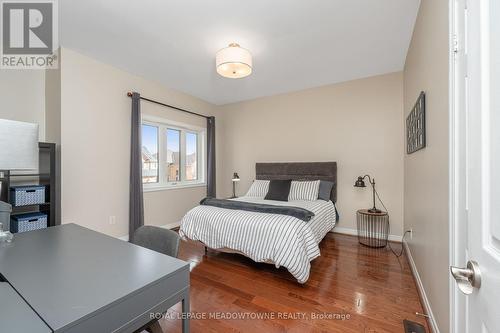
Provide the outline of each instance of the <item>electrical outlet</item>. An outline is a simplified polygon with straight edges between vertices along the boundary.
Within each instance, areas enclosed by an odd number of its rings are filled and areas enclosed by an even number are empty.
[[[111,225],[115,225],[116,223],[116,216],[110,216],[109,219],[109,224]]]

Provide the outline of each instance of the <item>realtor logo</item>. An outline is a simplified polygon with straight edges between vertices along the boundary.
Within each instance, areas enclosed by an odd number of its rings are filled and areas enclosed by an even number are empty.
[[[57,68],[57,57],[54,53],[58,46],[57,33],[57,4],[53,1],[49,0],[45,1],[39,1],[33,0],[28,2],[16,1],[7,1],[0,1],[1,5],[2,31],[1,35],[2,39],[1,62],[0,68],[21,69],[27,69],[32,68],[36,69]]]

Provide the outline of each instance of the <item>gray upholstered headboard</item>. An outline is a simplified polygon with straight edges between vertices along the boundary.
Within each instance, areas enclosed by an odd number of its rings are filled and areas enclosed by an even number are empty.
[[[285,179],[300,180],[325,180],[333,182],[334,184],[330,198],[335,204],[337,197],[337,162],[288,162],[286,163],[256,163],[256,179],[263,180]]]

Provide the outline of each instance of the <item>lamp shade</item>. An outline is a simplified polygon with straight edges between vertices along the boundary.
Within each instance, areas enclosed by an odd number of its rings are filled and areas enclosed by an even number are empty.
[[[232,181],[235,182],[241,181],[240,180],[239,175],[235,172],[233,175]]]
[[[354,185],[354,187],[366,187],[365,183],[363,179],[363,177],[359,176]]]
[[[38,125],[30,123],[1,119],[0,120],[0,170],[34,170],[38,169]]]
[[[245,49],[240,47],[239,44],[232,43],[227,47],[218,51],[216,55],[216,67],[217,73],[224,77],[231,78],[242,78],[247,76],[252,73],[252,57],[249,51]]]

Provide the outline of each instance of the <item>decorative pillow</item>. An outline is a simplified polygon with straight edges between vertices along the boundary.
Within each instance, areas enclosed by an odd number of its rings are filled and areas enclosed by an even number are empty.
[[[254,181],[251,186],[246,195],[246,196],[253,197],[259,197],[264,198],[266,195],[268,191],[270,182],[269,180],[254,180]]]
[[[319,180],[315,181],[291,181],[291,187],[288,200],[290,201],[297,200],[304,200],[313,201],[318,199],[319,188],[320,182]]]
[[[268,200],[287,201],[288,201],[288,197],[290,192],[291,182],[291,180],[271,180],[269,184],[269,189],[264,199]]]
[[[334,182],[326,181],[322,180],[320,181],[318,199],[319,199],[327,201],[331,201],[330,200],[331,193],[334,185]]]

